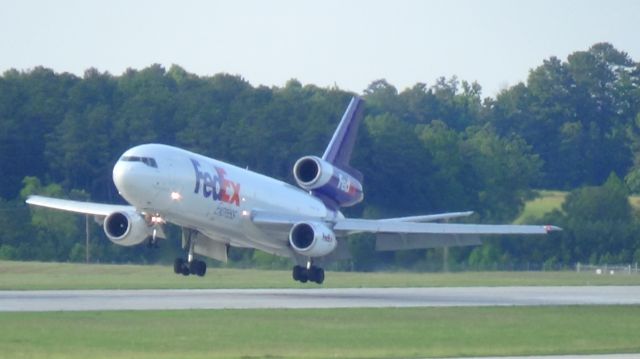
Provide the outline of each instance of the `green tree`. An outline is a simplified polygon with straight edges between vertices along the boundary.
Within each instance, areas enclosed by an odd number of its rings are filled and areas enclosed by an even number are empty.
[[[74,244],[80,241],[78,228],[77,217],[68,213],[39,208],[33,208],[31,216],[31,224],[34,230],[32,238],[28,238],[20,249],[20,253],[21,257],[29,259],[67,261]],[[23,182],[24,186],[20,193],[21,198],[26,199],[29,195],[37,194],[55,197],[64,197],[64,193],[61,186],[57,184],[42,185],[39,179],[32,177],[25,177]]]
[[[585,262],[599,262],[605,260],[626,263],[633,261],[633,255],[639,248],[640,227],[637,219],[629,202],[627,190],[620,178],[612,173],[602,186],[592,187],[585,187],[572,191],[567,197],[562,207],[562,212],[557,211],[545,217],[545,221],[552,221],[563,227],[563,231],[557,235],[559,241],[547,241],[545,251],[548,257],[556,256],[567,264],[578,261]]]
[[[550,188],[570,188],[587,184],[591,185],[602,183],[612,171],[622,175],[627,173],[633,159],[631,149],[635,147],[628,135],[636,130],[631,125],[639,110],[636,89],[640,83],[636,74],[638,65],[632,61],[626,53],[618,51],[609,44],[603,43],[592,46],[588,51],[580,51],[570,54],[566,63],[555,57],[545,60],[543,64],[530,72],[527,83],[518,85],[501,93],[492,104],[492,113],[488,117],[500,134],[517,133],[533,146],[534,151],[540,154],[545,163],[543,177],[538,186]]]

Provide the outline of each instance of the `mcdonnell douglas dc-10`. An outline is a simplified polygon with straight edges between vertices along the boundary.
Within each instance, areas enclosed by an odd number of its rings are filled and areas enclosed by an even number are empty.
[[[552,226],[432,223],[439,220],[468,216],[473,212],[459,212],[373,220],[346,218],[340,211],[341,207],[353,206],[363,200],[362,174],[349,164],[363,110],[364,101],[358,97],[353,97],[322,157],[304,156],[293,165],[294,178],[301,189],[269,177],[182,149],[160,144],[145,144],[128,149],[119,159],[113,168],[113,180],[120,194],[130,206],[82,202],[31,195],[27,200],[29,204],[95,216],[102,223],[107,239],[118,245],[131,246],[147,242],[153,244],[157,238],[164,238],[163,224],[169,222],[182,227],[182,244],[187,256],[175,259],[174,270],[176,274],[204,276],[207,263],[197,259],[197,254],[226,262],[229,246],[251,248],[294,259],[293,277],[295,281],[322,283],[325,277],[323,266],[332,261],[350,257],[345,239],[349,234],[367,232],[376,233],[376,250],[393,250],[473,245],[480,244],[480,235],[505,234],[545,234],[560,228]]]

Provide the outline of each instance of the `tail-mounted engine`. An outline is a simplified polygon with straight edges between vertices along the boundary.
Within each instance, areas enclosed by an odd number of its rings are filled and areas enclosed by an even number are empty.
[[[330,254],[337,246],[337,241],[334,232],[323,223],[313,222],[301,222],[294,225],[290,231],[289,240],[291,247],[299,254],[310,257],[320,257]]]
[[[106,235],[110,241],[118,245],[125,246],[131,246],[139,244],[146,240],[152,233],[152,229],[146,222],[143,216],[135,212],[114,212],[107,216],[104,221],[103,226]]]
[[[306,156],[299,159],[295,164],[293,170],[294,176],[298,185],[303,189],[311,191],[315,195],[322,198],[326,198],[334,202],[340,207],[346,207],[354,205],[363,200],[363,192],[361,183],[348,173],[336,167],[322,159],[314,156]]]

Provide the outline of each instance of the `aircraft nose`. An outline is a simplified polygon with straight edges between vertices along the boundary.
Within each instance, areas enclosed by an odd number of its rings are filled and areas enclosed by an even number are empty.
[[[156,167],[150,164],[151,163],[148,159],[149,164],[142,160],[147,158],[135,156],[122,156],[126,159],[120,159],[114,166],[112,175],[114,183],[120,195],[129,203],[139,208],[151,208],[150,206],[159,206],[162,204],[158,202],[159,186],[161,179]]]
[[[134,185],[133,180],[135,176],[133,173],[131,164],[120,160],[115,165],[113,169],[113,180],[116,187],[121,195],[126,199],[130,197],[129,195],[132,191]]]
[[[142,189],[138,187],[142,184],[140,182],[141,178],[139,168],[135,166],[135,163],[119,160],[113,168],[113,182],[116,186],[119,194],[130,203],[133,199],[132,195],[138,192]]]

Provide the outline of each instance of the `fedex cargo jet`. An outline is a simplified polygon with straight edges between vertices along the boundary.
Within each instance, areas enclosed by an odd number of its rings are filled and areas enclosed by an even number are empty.
[[[229,246],[253,248],[279,256],[290,257],[296,264],[293,268],[293,279],[302,282],[312,281],[319,284],[324,281],[324,266],[333,260],[350,258],[345,239],[349,234],[367,232],[377,234],[376,250],[392,250],[474,245],[480,244],[480,236],[496,234],[543,234],[560,229],[553,226],[495,225],[434,223],[439,220],[468,216],[473,212],[458,212],[374,220],[347,218],[340,212],[340,208],[355,205],[363,200],[362,174],[349,164],[363,110],[364,101],[358,97],[353,97],[322,157],[304,156],[293,165],[293,174],[299,188],[272,178],[179,148],[158,144],[145,144],[128,149],[116,163],[113,170],[113,180],[120,194],[130,205],[116,205],[82,202],[38,196],[28,197],[27,204],[92,215],[102,224],[107,238],[117,245],[131,246],[143,243],[155,244],[157,238],[164,238],[163,225],[168,222],[182,227],[182,245],[187,255],[174,261],[175,274],[203,276],[206,272],[206,262],[197,259],[197,254],[226,262]]]

